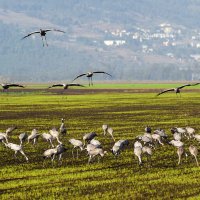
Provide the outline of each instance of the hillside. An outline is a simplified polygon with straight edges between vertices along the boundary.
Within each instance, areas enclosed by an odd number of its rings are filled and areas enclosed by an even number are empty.
[[[187,0],[181,1],[176,0],[164,2],[160,0],[138,0],[134,1],[128,0],[122,3],[122,1],[96,1],[88,0],[84,1],[76,0],[70,1],[58,0],[55,4],[55,0],[46,0],[41,2],[21,0],[19,1],[7,0],[1,0],[0,5],[0,62],[1,66],[0,77],[2,81],[31,81],[35,82],[48,81],[70,81],[78,74],[93,70],[103,70],[113,74],[113,79],[118,80],[196,80],[200,79],[199,55],[200,41],[199,17],[200,5],[199,1],[191,1]],[[39,29],[40,28],[58,28],[66,31],[66,34],[48,33],[47,38],[49,44],[49,48],[43,48],[41,38],[37,36],[21,40],[22,37],[28,33]],[[99,80],[103,79],[103,76],[98,76]]]

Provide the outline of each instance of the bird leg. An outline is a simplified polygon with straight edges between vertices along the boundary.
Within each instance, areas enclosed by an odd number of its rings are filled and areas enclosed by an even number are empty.
[[[179,154],[178,157],[178,166],[180,164],[181,160],[181,154]]]
[[[75,146],[72,150],[72,155],[74,159],[74,155],[73,151],[75,148]]]
[[[18,151],[15,151],[14,158],[16,159],[17,158],[16,155]]]
[[[199,164],[196,156],[194,156],[197,164],[198,167],[199,165]]]
[[[139,167],[142,163],[141,156],[138,156]]]
[[[92,75],[91,78],[91,85],[93,85]]]
[[[90,155],[88,161],[88,163],[89,165],[92,158],[92,155]]]
[[[51,139],[49,139],[49,141],[52,147],[54,148],[54,146]]]
[[[33,141],[33,145],[37,144],[36,143],[37,138],[34,138]]]
[[[8,143],[8,141],[7,136],[5,137],[6,143]]]
[[[45,46],[43,38],[43,36],[41,36],[43,44],[43,48]]]
[[[111,136],[113,140],[114,142],[115,140],[115,139],[111,133]]]
[[[165,145],[160,141],[162,140],[158,139],[158,143],[162,145]]]
[[[98,164],[100,160],[100,156],[98,156]]]
[[[46,40],[46,35],[45,34],[44,38],[45,36],[46,46],[48,46],[47,39]]]
[[[61,144],[63,143],[59,140],[58,135],[56,138],[59,144]]]
[[[55,155],[54,153],[51,160],[52,162],[52,168],[54,165],[54,161]]]
[[[28,158],[22,150],[20,150],[20,152],[25,158],[28,163]]]
[[[78,158],[78,147],[77,149],[77,160]]]
[[[88,77],[89,85],[90,87],[90,77]]]
[[[59,159],[58,159],[60,163],[61,166],[62,164],[62,152],[59,156]]]

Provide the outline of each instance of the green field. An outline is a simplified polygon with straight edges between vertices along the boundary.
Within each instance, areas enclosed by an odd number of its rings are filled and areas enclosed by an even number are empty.
[[[2,133],[10,126],[15,125],[19,128],[13,132],[9,138],[9,142],[18,143],[19,145],[18,135],[23,132],[30,133],[33,128],[38,129],[39,133],[47,132],[53,127],[59,128],[62,116],[66,119],[66,126],[68,129],[68,133],[65,137],[61,139],[68,149],[64,156],[63,162],[61,166],[56,161],[53,168],[49,159],[44,169],[42,155],[44,151],[51,147],[41,137],[35,147],[31,144],[26,144],[23,149],[29,158],[29,163],[26,163],[24,157],[18,154],[18,159],[13,159],[14,152],[7,148],[1,143],[0,146],[0,199],[104,199],[200,199],[200,168],[195,165],[194,157],[190,156],[186,159],[184,157],[181,166],[176,165],[178,160],[175,148],[166,144],[163,146],[157,146],[152,157],[152,165],[150,168],[145,156],[143,166],[139,168],[136,159],[133,154],[133,145],[135,137],[144,133],[144,127],[149,124],[153,129],[160,128],[165,129],[171,139],[173,139],[169,129],[175,126],[183,127],[190,126],[196,129],[197,133],[200,133],[200,96],[199,92],[183,93],[181,98],[177,98],[174,93],[169,93],[162,97],[156,98],[154,93],[107,93],[76,95],[62,95],[35,93],[8,93],[0,94],[0,129]],[[98,134],[97,139],[103,144],[103,148],[109,152],[99,164],[95,158],[90,165],[87,164],[88,158],[85,151],[81,152],[79,159],[72,159],[71,151],[72,147],[67,141],[71,138],[82,139],[83,134],[94,131]],[[109,136],[103,137],[102,124],[108,124],[113,127],[116,140],[123,139],[128,139],[130,142],[129,146],[116,158],[111,154],[110,149],[114,143]],[[194,140],[190,140],[184,139],[186,152],[189,144],[200,145]],[[151,84],[152,88],[165,88],[172,87],[172,85],[156,85]],[[137,84],[137,88],[143,88],[148,85],[141,84]],[[127,84],[126,87],[134,87],[134,84]],[[112,85],[103,85],[107,88],[112,88]],[[94,87],[101,88],[101,84]],[[120,83],[118,87],[122,87]]]
[[[94,85],[91,87],[88,86],[88,82],[84,81],[79,81],[78,83],[85,85],[85,88],[81,88],[84,89],[161,89],[165,88],[164,89],[177,87],[186,84],[182,82],[180,83],[153,83],[149,82],[145,83],[95,83],[94,81]],[[44,84],[25,84],[26,88],[29,89],[27,88],[45,89],[49,87],[53,83],[46,84],[46,83]],[[195,85],[197,86],[193,86],[184,88],[184,90],[187,89],[200,89],[200,85]],[[66,82],[61,82],[64,83]]]

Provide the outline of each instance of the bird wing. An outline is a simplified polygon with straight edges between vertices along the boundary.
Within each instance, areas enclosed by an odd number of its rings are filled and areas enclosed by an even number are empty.
[[[71,83],[67,85],[70,86],[77,86],[84,87],[86,86],[79,84],[75,83]]]
[[[102,73],[106,74],[110,76],[112,76],[112,75],[103,71],[96,71],[92,73]]]
[[[44,30],[45,32],[54,31],[65,33],[66,32],[61,30],[55,29],[48,29]]]
[[[34,31],[36,32],[32,32],[22,38],[23,39],[24,39],[34,34],[40,33],[40,31]]]
[[[174,91],[174,88],[170,88],[172,89],[168,89],[161,92],[156,95],[157,96],[161,95],[162,94],[170,91]]]
[[[191,86],[191,84],[185,84],[177,88],[180,89],[181,89],[187,86]]]
[[[200,83],[194,83],[196,84],[191,84],[191,86],[195,86],[200,84]]]
[[[88,75],[85,73],[80,75],[78,75],[75,79],[74,78],[72,82],[80,77],[85,76],[83,75]]]
[[[7,84],[7,86],[12,87],[23,87],[24,89],[24,86],[23,85],[15,84]]]
[[[47,88],[58,87],[63,87],[65,85],[61,84],[55,84],[49,87]]]

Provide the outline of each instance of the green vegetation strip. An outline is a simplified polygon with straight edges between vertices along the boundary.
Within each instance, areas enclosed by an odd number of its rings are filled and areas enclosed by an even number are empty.
[[[182,97],[177,97],[173,92],[156,98],[154,93],[139,94],[123,93],[107,93],[83,95],[51,95],[31,93],[23,95],[16,93],[1,94],[0,99],[0,131],[4,132],[7,127],[15,125],[19,128],[9,135],[9,141],[15,143],[19,144],[18,135],[23,132],[30,133],[33,128],[38,129],[39,133],[47,132],[53,127],[59,128],[61,117],[65,118],[68,131],[67,135],[61,139],[68,149],[63,158],[62,167],[57,162],[57,157],[53,168],[50,160],[47,160],[44,168],[42,154],[46,149],[50,148],[49,144],[39,137],[39,143],[34,146],[31,144],[25,144],[23,148],[29,159],[29,163],[26,163],[24,158],[19,154],[17,159],[14,159],[14,152],[7,148],[1,143],[0,148],[1,153],[0,156],[0,199],[4,200],[11,199],[114,199],[198,199],[200,192],[200,168],[196,167],[194,159],[191,155],[187,159],[183,158],[181,166],[177,166],[178,159],[175,148],[166,144],[163,146],[157,146],[152,157],[152,167],[147,162],[147,158],[143,156],[144,164],[140,169],[137,164],[137,160],[133,155],[133,145],[135,137],[144,133],[144,127],[149,124],[153,129],[160,128],[165,129],[170,139],[173,139],[169,129],[175,126],[183,127],[190,126],[195,128],[198,134],[200,129],[200,94],[196,92],[190,93],[182,93]],[[80,157],[73,159],[71,153],[72,147],[68,141],[71,138],[81,139],[84,134],[92,131],[96,131],[98,140],[102,143],[104,148],[108,153],[99,164],[96,157],[90,165],[87,164],[88,157],[84,151],[80,153]],[[130,145],[116,158],[111,154],[110,149],[114,143],[109,136],[104,137],[101,126],[105,123],[113,127],[116,140],[123,139],[129,139]],[[185,139],[184,141],[186,150],[191,143],[199,147],[199,143]]]

